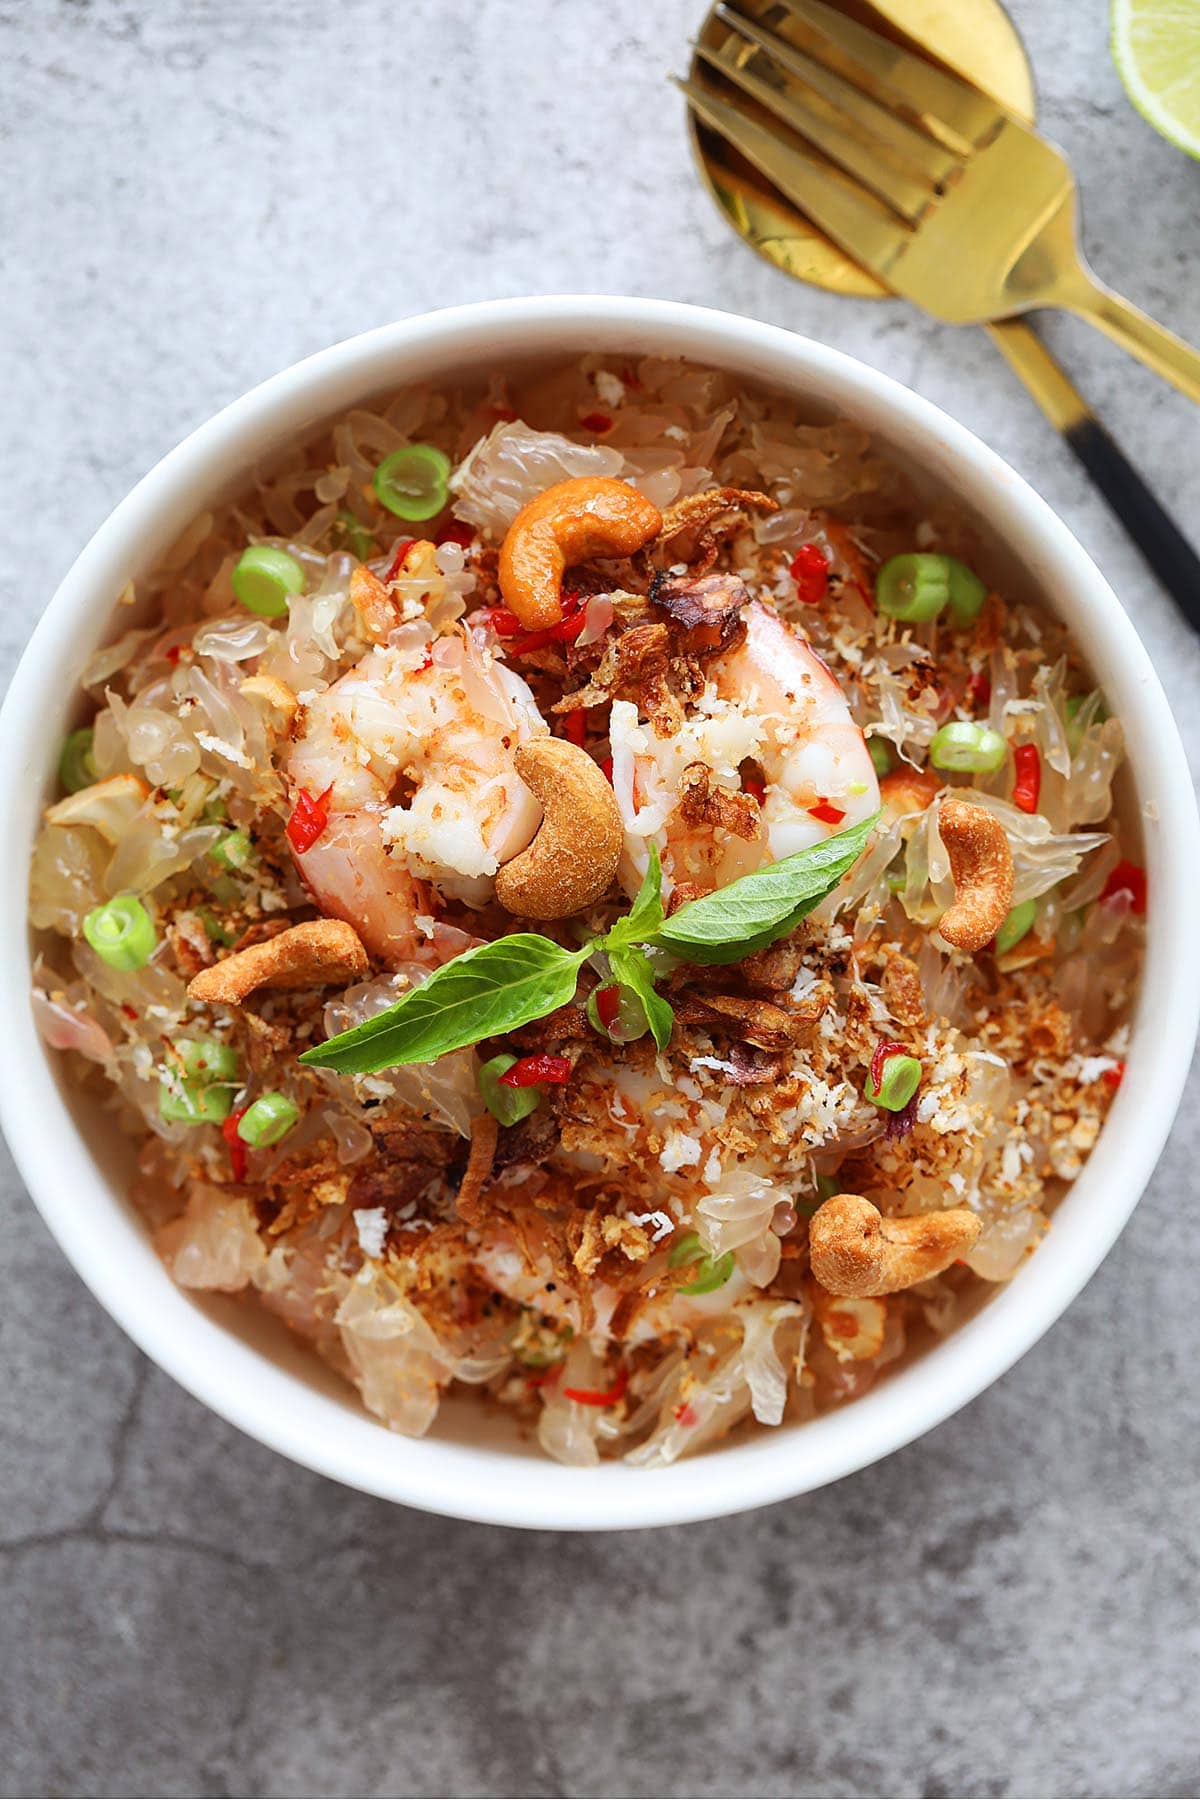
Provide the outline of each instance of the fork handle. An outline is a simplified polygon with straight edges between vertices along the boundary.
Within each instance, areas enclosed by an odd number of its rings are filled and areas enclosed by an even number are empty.
[[[1200,352],[1188,344],[1100,282],[1081,264],[1064,292],[1055,296],[1055,303],[1064,305],[1099,328],[1123,348],[1171,383],[1193,401],[1200,401]]]
[[[1034,331],[1024,322],[1013,320],[989,327],[989,335],[1076,456],[1184,617],[1200,634],[1200,557]]]

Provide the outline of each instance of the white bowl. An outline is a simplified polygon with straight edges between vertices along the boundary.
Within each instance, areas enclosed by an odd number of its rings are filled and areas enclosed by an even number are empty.
[[[813,1489],[867,1465],[941,1422],[1010,1367],[1060,1315],[1097,1267],[1133,1210],[1167,1138],[1192,1051],[1200,1008],[1200,961],[1194,946],[1200,834],[1187,763],[1160,684],[1128,619],[1093,563],[1041,498],[986,446],[928,402],[848,356],[770,326],[674,303],[588,297],[504,301],[446,311],[385,327],[327,350],[264,383],[195,432],[135,487],[82,552],[41,619],[15,677],[0,719],[0,841],[7,847],[0,884],[0,941],[11,946],[0,973],[5,1028],[0,1045],[0,1120],[36,1205],[83,1280],[140,1347],[195,1396],[249,1434],[302,1464],[364,1491],[447,1515],[527,1527],[590,1529],[668,1524],[735,1512]],[[127,580],[147,571],[209,500],[239,486],[258,459],[347,407],[418,378],[449,382],[475,371],[592,351],[679,354],[794,393],[799,402],[861,421],[933,484],[958,496],[1000,550],[1073,629],[1125,730],[1149,873],[1152,930],[1125,1078],[1094,1154],[1058,1211],[1046,1240],[1012,1283],[953,1336],[854,1403],[803,1427],[772,1429],[661,1471],[636,1471],[616,1462],[588,1472],[557,1466],[469,1402],[445,1407],[432,1437],[418,1442],[391,1434],[359,1408],[354,1394],[256,1308],[192,1297],[173,1286],[124,1194],[131,1153],[104,1116],[68,1093],[55,1057],[42,1046],[31,1019],[26,901],[28,855],[86,657],[111,632],[113,600]]]

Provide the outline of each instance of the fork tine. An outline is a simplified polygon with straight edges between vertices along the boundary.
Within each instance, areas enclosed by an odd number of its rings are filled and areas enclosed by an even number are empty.
[[[814,146],[850,176],[855,178],[903,217],[914,224],[931,199],[930,189],[886,165],[875,151],[838,125],[817,116],[815,112],[791,99],[786,91],[758,77],[749,67],[697,43],[695,54],[730,82]]]
[[[805,27],[821,36],[844,61],[841,72],[858,86],[865,75],[876,99],[885,104],[898,104],[956,135],[964,147],[972,147],[991,136],[1006,116],[1002,109],[975,87],[861,25],[822,0],[775,0]]]
[[[795,76],[841,114],[852,126],[854,135],[848,139],[858,152],[853,162],[819,139],[793,115],[787,120],[815,140],[820,148],[871,186],[877,187],[879,177],[888,173],[878,167],[880,155],[899,161],[923,176],[930,187],[937,187],[955,173],[958,161],[943,143],[910,125],[841,76],[798,49],[786,39],[749,18],[722,0],[718,0],[713,14],[765,55],[768,62]],[[908,214],[910,205],[885,192],[882,196]],[[803,96],[797,96],[798,109],[804,106]],[[705,46],[700,42],[697,51],[705,55]],[[840,136],[844,142],[848,135],[842,127]]]
[[[700,120],[728,142],[855,261],[886,281],[888,266],[902,250],[910,235],[901,221],[831,167],[823,166],[802,150],[791,148],[773,131],[695,81],[672,76]]]

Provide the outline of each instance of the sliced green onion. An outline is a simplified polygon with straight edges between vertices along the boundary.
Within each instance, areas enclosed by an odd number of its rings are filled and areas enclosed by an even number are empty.
[[[868,741],[868,749],[873,766],[877,775],[881,777],[889,773],[892,765],[891,752],[885,739],[873,735]]]
[[[352,553],[361,561],[365,561],[378,553],[378,549],[375,539],[367,527],[352,513],[346,510],[340,510],[336,516],[336,523],[340,528],[343,539]]]
[[[875,587],[876,603],[881,613],[905,622],[924,622],[937,617],[948,603],[951,591],[950,559],[939,554],[907,553],[889,558],[878,571]]]
[[[520,1060],[514,1055],[502,1053],[481,1066],[477,1080],[479,1091],[489,1112],[504,1126],[514,1125],[534,1111],[541,1102],[542,1095],[537,1087],[517,1088],[500,1086],[500,1078]]]
[[[99,778],[94,758],[94,731],[90,726],[70,732],[63,743],[58,768],[61,784],[68,793],[74,793],[93,784]]]
[[[696,1265],[698,1271],[696,1279],[677,1290],[681,1294],[694,1295],[712,1292],[724,1285],[731,1277],[735,1264],[734,1253],[728,1252],[714,1260],[704,1248],[698,1233],[687,1233],[673,1245],[668,1260],[669,1268]]]
[[[588,1020],[602,1038],[620,1044],[635,1041],[645,1035],[650,1028],[643,1002],[632,989],[610,982],[596,989],[587,997],[586,1008]],[[609,1017],[607,1021],[601,1014],[599,996],[616,994],[615,1013],[608,1005]]]
[[[186,1080],[235,1081],[240,1075],[240,1059],[237,1051],[230,1045],[218,1040],[179,1038],[171,1042],[174,1064]]]
[[[1007,751],[1005,740],[999,733],[985,726],[965,721],[953,721],[941,727],[930,742],[929,759],[934,767],[944,771],[983,773],[993,772],[1003,765]]]
[[[290,598],[303,593],[306,583],[305,573],[300,563],[287,552],[268,545],[254,545],[244,551],[233,571],[231,579],[235,596],[247,609],[261,616],[270,617],[282,616],[288,612]]]
[[[249,835],[243,830],[238,829],[230,832],[211,849],[209,854],[213,861],[226,869],[243,870],[255,860],[255,851]]]
[[[262,1096],[247,1108],[237,1125],[237,1136],[252,1148],[268,1148],[279,1142],[296,1124],[301,1111],[292,1099],[280,1092],[272,1091]]]
[[[1065,705],[1065,732],[1068,748],[1073,757],[1078,754],[1086,731],[1091,725],[1102,722],[1110,716],[1099,691],[1094,690],[1088,694],[1073,696],[1067,699]]]
[[[408,522],[420,522],[430,519],[443,510],[448,500],[448,479],[452,466],[449,457],[439,449],[429,444],[415,444],[403,447],[389,454],[376,468],[373,478],[374,491],[381,504],[396,516]]]
[[[974,572],[959,560],[948,556],[946,560],[949,570],[949,605],[957,623],[965,625],[974,620],[982,610],[987,598],[987,587]]]
[[[83,920],[83,933],[88,943],[107,965],[120,971],[135,971],[145,966],[156,946],[157,938],[151,918],[140,900],[131,895],[121,895],[90,911]]]
[[[818,1174],[816,1181],[817,1194],[822,1202],[837,1195],[841,1192],[840,1182],[832,1175]]]
[[[1010,911],[996,933],[994,949],[997,956],[1002,956],[1009,952],[1028,934],[1034,923],[1037,909],[1035,900],[1031,899],[1019,904]]]
[[[224,927],[220,923],[209,909],[198,909],[198,914],[210,941],[228,947],[235,941],[233,935]]]
[[[894,1054],[887,1058],[883,1066],[879,1087],[876,1091],[869,1073],[864,1089],[864,1095],[871,1102],[893,1112],[902,1111],[914,1096],[920,1083],[922,1071],[920,1062],[910,1055]]]
[[[227,1118],[232,1106],[233,1084],[209,1083],[195,1083],[181,1079],[176,1073],[168,1072],[160,1076],[160,1115],[165,1121],[190,1125],[220,1124]]]

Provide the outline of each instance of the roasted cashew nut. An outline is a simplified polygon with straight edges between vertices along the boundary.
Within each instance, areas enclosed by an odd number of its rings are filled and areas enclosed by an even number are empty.
[[[507,531],[499,554],[498,579],[505,604],[529,631],[545,630],[562,620],[561,585],[567,567],[593,558],[630,556],[658,534],[663,520],[659,510],[626,482],[606,477],[582,477],[557,482],[521,509]]]
[[[992,940],[1011,908],[1014,876],[1013,858],[1007,836],[999,819],[987,809],[950,795],[941,804],[938,829],[948,857],[956,895],[954,904],[941,916],[937,929],[945,941],[969,953],[976,953]]]
[[[369,959],[354,929],[338,919],[320,919],[295,925],[265,941],[233,953],[197,974],[189,984],[188,997],[198,1002],[237,1006],[259,988],[298,989],[347,984],[369,973]]]
[[[530,845],[502,867],[496,876],[496,897],[508,911],[522,918],[546,920],[568,917],[596,903],[605,894],[615,874],[623,843],[623,829],[613,790],[588,752],[565,740],[543,736],[519,746],[513,756],[517,772],[543,807],[544,819]]]
[[[968,1208],[959,1207],[907,1217],[885,1217],[863,1196],[845,1193],[830,1198],[816,1210],[809,1227],[810,1265],[816,1281],[831,1295],[859,1298],[874,1297],[899,1291],[942,1272],[975,1244],[981,1230],[980,1218]]]

